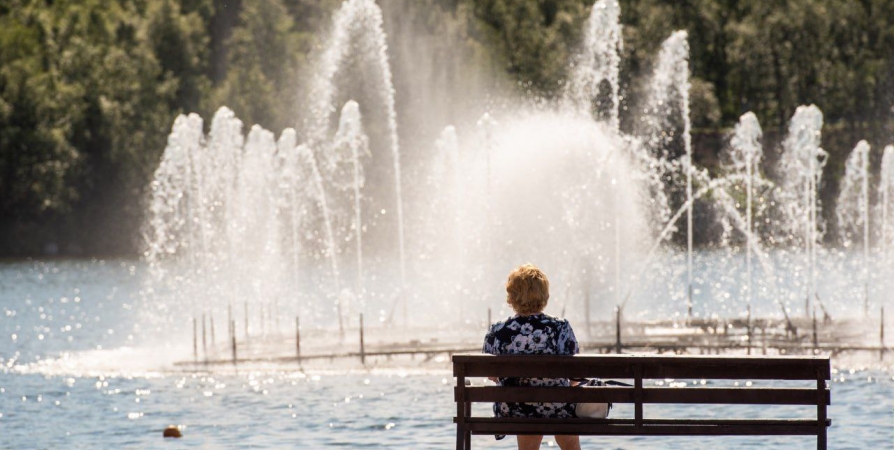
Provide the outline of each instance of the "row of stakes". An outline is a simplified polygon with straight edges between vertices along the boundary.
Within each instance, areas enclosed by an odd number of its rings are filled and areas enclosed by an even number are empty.
[[[215,328],[213,315],[201,315],[201,349],[204,363],[209,363],[208,337],[210,333],[211,348],[216,348]],[[237,364],[238,360],[236,330],[236,323],[232,315],[232,308],[228,306],[228,339],[231,351],[231,360],[233,364]],[[194,363],[199,364],[199,327],[198,320],[194,316],[192,320],[193,326],[193,349]],[[364,323],[363,314],[359,314],[359,355],[361,363],[365,364],[366,356],[364,337]],[[300,365],[302,359],[301,350],[301,335],[300,318],[295,316],[295,344],[296,358]],[[246,345],[249,341],[250,333],[248,305],[246,301],[245,308],[244,334]],[[262,325],[265,319],[262,307],[261,317]],[[271,318],[268,314],[267,319]]]
[[[232,308],[228,307],[228,333],[233,365],[238,363],[236,331],[236,324],[232,316]],[[615,339],[614,348],[616,353],[622,353],[623,349],[621,329],[621,322],[622,308],[618,307],[615,310]],[[364,338],[364,323],[362,312],[359,316],[359,351],[358,355],[363,365],[366,361],[366,354]],[[300,317],[295,317],[295,353],[298,364],[302,362],[301,348]],[[882,306],[880,312],[880,337],[879,358],[883,359],[886,348],[885,346],[884,307]],[[203,314],[201,328],[202,351],[205,363],[208,363],[208,349],[206,335],[206,315]],[[198,337],[198,326],[196,318],[193,318],[193,339],[194,361],[197,365],[199,360]],[[245,323],[244,332],[246,343],[248,343],[250,334],[248,308],[247,301],[245,307]],[[209,314],[210,335],[212,348],[216,346],[215,337],[214,317]],[[814,313],[812,335],[814,348],[818,347],[818,329],[816,317]],[[487,328],[492,322],[492,310],[488,307],[487,314]],[[749,327],[748,334],[750,344],[753,330]],[[748,353],[751,354],[751,345],[748,345]],[[262,324],[264,319],[262,307]]]
[[[215,328],[213,315],[201,315],[201,349],[204,363],[209,363],[208,337],[210,329],[211,348],[216,348]],[[231,360],[234,365],[238,363],[237,341],[236,334],[236,323],[232,316],[232,308],[228,306],[228,339],[231,351]],[[365,334],[363,313],[359,317],[359,351],[358,355],[362,364],[366,364]],[[301,336],[300,317],[295,317],[295,355],[299,365],[302,361],[301,346]],[[195,364],[199,364],[199,327],[198,320],[194,316],[193,321],[193,355]],[[616,341],[615,346],[617,353],[621,353],[622,349],[621,336],[621,310],[616,309]],[[249,342],[250,333],[248,307],[247,301],[245,307],[244,335],[246,344]],[[492,322],[492,309],[488,307],[486,327],[489,329]],[[262,321],[264,321],[264,316],[262,311]]]

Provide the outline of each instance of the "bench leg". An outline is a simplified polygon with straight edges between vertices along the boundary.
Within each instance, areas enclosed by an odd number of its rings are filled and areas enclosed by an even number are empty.
[[[457,427],[456,450],[471,450],[471,432],[463,426],[458,423]]]

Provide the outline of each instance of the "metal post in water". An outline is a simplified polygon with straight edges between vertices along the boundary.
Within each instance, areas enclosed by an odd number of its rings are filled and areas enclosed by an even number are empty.
[[[227,318],[228,330],[229,335],[228,338],[232,338],[235,334],[235,327],[233,326],[234,322],[232,308],[232,304],[228,302],[228,314]]]
[[[273,317],[274,321],[273,322],[274,330],[277,335],[280,333],[280,315],[279,304],[278,299],[274,299],[274,303],[273,310],[274,312]]]
[[[866,270],[866,280],[864,284],[864,316],[868,317],[869,311],[869,289],[868,274],[868,270]]]
[[[359,330],[360,346],[360,352],[361,364],[365,365],[365,355],[364,334],[364,330],[363,315],[361,312],[360,317],[359,325],[360,324]]]
[[[236,325],[235,324],[235,320],[231,320],[230,325],[231,330],[232,328],[231,339],[232,361],[235,366],[237,363],[237,344],[235,330]]]
[[[747,334],[747,355],[751,355],[752,341],[753,337],[753,333],[751,319],[751,306],[749,303],[748,308],[748,314],[746,326]]]
[[[211,340],[211,344],[212,350],[216,352],[215,348],[216,348],[215,328],[214,323],[213,317],[213,313],[209,313],[210,331]]]
[[[295,320],[296,340],[296,357],[300,365],[301,362],[301,349],[300,326],[300,318],[296,316]]]
[[[621,331],[621,306],[619,305],[615,307],[616,317],[616,344],[615,342],[616,353],[620,354],[622,352]]]
[[[206,338],[206,331],[205,314],[202,314],[202,341],[203,355],[206,362],[208,357],[207,351]]]
[[[881,306],[880,315],[880,351],[879,356],[880,360],[883,360],[884,354],[886,349],[885,346],[884,313],[884,306]]]
[[[487,311],[487,322],[486,326],[488,330],[489,330],[492,324],[492,311],[490,307],[489,307]]]
[[[812,322],[813,346],[815,350],[818,348],[818,342],[817,325],[816,312],[816,308],[814,307],[812,315]]]
[[[193,341],[194,359],[194,363],[197,363],[198,358],[197,335],[197,322],[195,316],[192,320],[193,324]]]

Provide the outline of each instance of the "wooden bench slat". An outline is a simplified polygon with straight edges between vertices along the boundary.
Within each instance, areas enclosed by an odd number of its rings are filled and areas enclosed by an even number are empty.
[[[788,380],[817,380],[817,374],[829,380],[831,375],[828,357],[765,357],[759,358],[729,357],[612,355],[588,355],[566,356],[542,355],[502,355],[498,357],[491,355],[453,355],[454,366],[464,365],[466,376],[479,377],[493,376],[502,377],[542,377],[546,378],[569,377],[633,378],[634,367],[639,364],[643,369],[643,377],[647,379],[673,378],[710,379],[765,379]]]
[[[633,378],[633,366],[619,361],[612,364],[604,364],[597,366],[585,364],[578,364],[566,366],[559,362],[541,362],[527,360],[510,365],[486,362],[464,363],[468,377],[528,377],[551,378],[584,378],[591,377],[625,379]],[[573,357],[562,357],[569,359]]]
[[[602,387],[594,389],[577,387],[515,387],[481,386],[479,387],[466,387],[466,401],[477,402],[525,402],[529,403],[544,402],[559,402],[566,403],[589,402],[596,402],[633,403],[633,389],[624,387]],[[454,399],[459,399],[457,391]],[[464,389],[459,386],[455,389]]]
[[[765,405],[816,405],[817,401],[816,389],[806,388],[775,388],[771,387],[749,388],[644,388],[644,403],[657,404],[661,403],[686,404],[742,404]],[[830,392],[826,388],[825,397],[826,405],[830,404]]]
[[[820,422],[815,419],[807,418],[750,419],[746,418],[716,419],[684,419],[662,418],[647,418],[642,421],[649,425],[740,425],[772,425],[815,426]],[[541,425],[546,424],[557,424],[568,423],[582,425],[633,425],[636,419],[628,418],[614,418],[602,419],[580,418],[553,419],[474,417],[465,419],[470,423],[512,423]],[[831,419],[826,419],[826,425],[831,426]]]
[[[807,388],[703,388],[699,387],[685,388],[669,388],[651,387],[643,389],[643,403],[648,404],[672,403],[677,404],[753,404],[776,405],[816,405],[817,399],[816,389]],[[546,402],[562,402],[566,403],[593,402],[634,403],[634,389],[627,387],[603,387],[593,388],[571,387],[521,387],[473,386],[471,387],[456,387],[455,401],[484,402],[525,402],[529,403]],[[825,397],[826,405],[830,404],[830,394],[827,387]],[[460,394],[459,389],[465,389],[464,398]]]
[[[645,424],[639,428],[633,424],[619,425],[590,425],[566,423],[550,425],[499,423],[490,424],[484,423],[471,423],[467,425],[472,434],[483,435],[491,434],[534,435],[554,435],[558,434],[579,435],[644,435],[663,436],[684,435],[688,436],[707,435],[723,436],[734,435],[796,435],[815,436],[817,432],[817,421],[800,424],[785,424],[781,425],[769,424],[735,425],[677,425]]]

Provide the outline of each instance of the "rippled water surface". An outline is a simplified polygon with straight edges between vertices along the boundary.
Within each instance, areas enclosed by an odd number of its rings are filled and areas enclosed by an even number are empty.
[[[367,370],[355,364],[333,368],[323,361],[302,371],[287,367],[223,367],[211,373],[195,373],[172,362],[191,357],[191,342],[178,336],[165,340],[148,330],[140,294],[139,266],[124,260],[104,263],[14,263],[0,266],[0,448],[18,449],[93,448],[308,448],[331,447],[356,448],[452,448],[455,437],[452,379],[447,362],[407,360],[405,365],[393,362],[385,367],[374,361]],[[830,449],[892,448],[894,441],[894,374],[890,369],[891,354],[881,364],[876,355],[862,360],[833,358],[836,369],[832,389]],[[815,449],[815,440],[801,437],[633,438],[583,438],[584,448],[640,449],[667,448],[718,449],[776,448]],[[746,417],[768,417],[768,410],[758,407],[711,406],[695,409],[646,408],[646,417],[695,415]],[[474,448],[515,448],[511,438],[501,442],[486,436],[473,437]],[[777,417],[810,417],[816,410],[785,407],[772,410]],[[179,440],[162,439],[162,430],[170,424],[181,425],[185,437]],[[615,417],[632,417],[632,409],[623,405],[612,412]],[[487,415],[487,405],[479,405],[477,412]]]
[[[325,447],[367,448],[450,448],[454,439],[452,389],[453,379],[447,373],[426,375],[261,373],[237,375],[169,375],[155,378],[81,377],[0,374],[3,448],[153,448],[161,445],[206,448],[302,448]],[[862,371],[834,383],[832,393],[830,448],[888,448],[894,442],[892,404],[894,384],[890,376],[879,380]],[[713,449],[720,448],[816,448],[811,438],[795,437],[642,438],[584,437],[585,448],[619,448],[623,449],[678,448]],[[767,413],[759,407],[711,407],[698,413],[754,418]],[[477,448],[512,448],[511,443],[496,441],[486,436],[475,436],[472,444]],[[161,438],[163,428],[171,423],[184,426],[184,438],[175,442]],[[812,414],[816,411],[783,408],[784,415]],[[633,415],[629,409],[616,407],[612,414],[621,417]],[[657,416],[675,411],[647,409],[646,413]]]

